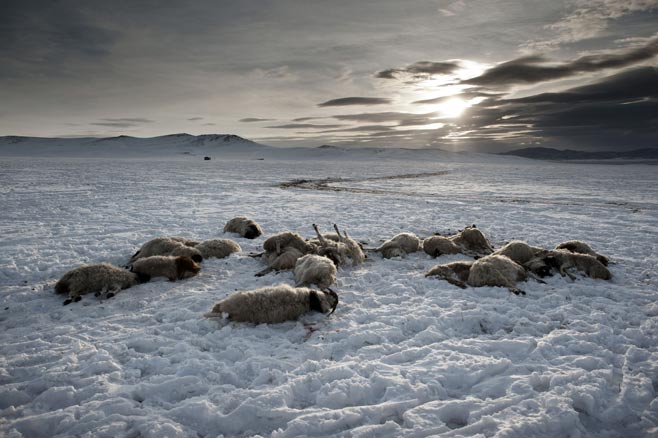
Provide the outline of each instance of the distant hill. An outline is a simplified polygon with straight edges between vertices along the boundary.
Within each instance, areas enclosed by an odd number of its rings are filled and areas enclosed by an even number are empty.
[[[456,161],[489,161],[493,158],[490,154],[448,152],[440,149],[412,149],[388,147],[353,147],[329,145],[314,146],[276,147],[265,145],[231,134],[218,134],[192,135],[184,133],[178,133],[146,138],[123,135],[104,138],[93,137],[77,138],[53,138],[10,136],[0,137],[0,157],[17,157],[78,158],[161,159],[177,158],[184,159],[203,159],[206,155],[212,159],[283,160],[389,160],[393,161],[406,160],[447,162]],[[495,157],[502,161],[509,159],[504,157]]]
[[[534,159],[553,160],[597,160],[620,159],[633,159],[637,160],[648,159],[658,159],[658,148],[649,148],[637,149],[629,151],[618,151],[592,152],[572,150],[560,150],[551,148],[537,147],[519,149],[498,154],[500,155],[511,155]]]
[[[473,152],[452,152],[434,148],[418,149],[387,147],[354,147],[325,144],[320,146],[275,147],[262,144],[231,134],[216,134],[194,135],[182,133],[146,138],[124,135],[102,138],[95,137],[55,138],[12,136],[0,137],[0,157],[86,158],[149,159],[186,159],[203,160],[206,156],[214,160],[228,159],[245,160],[302,160],[351,161],[358,160],[369,161],[373,160],[439,162],[489,162],[493,160],[504,162],[511,158]]]
[[[151,157],[185,155],[212,155],[218,153],[225,155],[257,155],[272,148],[231,134],[193,135],[182,133],[148,138],[142,138],[123,135],[114,137],[100,138],[91,137],[81,138],[53,138],[10,136],[0,137],[0,156],[33,156],[56,157],[64,156],[77,157]]]

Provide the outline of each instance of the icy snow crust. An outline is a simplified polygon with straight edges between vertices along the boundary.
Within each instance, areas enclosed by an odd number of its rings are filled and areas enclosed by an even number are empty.
[[[658,302],[658,173],[656,167],[556,164],[512,158],[436,153],[432,159],[400,161],[401,152],[382,153],[317,151],[293,159],[289,153],[275,154],[203,160],[197,155],[162,158],[0,158],[0,307],[0,434],[9,437],[85,436],[89,437],[344,436],[618,437],[653,436],[658,432]],[[467,258],[461,255],[432,258],[421,252],[388,261],[373,253],[363,266],[340,268],[336,287],[341,300],[334,315],[308,314],[299,321],[273,325],[240,324],[202,319],[215,302],[235,291],[280,283],[294,284],[292,271],[255,278],[264,262],[248,256],[271,234],[288,229],[312,237],[312,222],[329,232],[333,222],[372,247],[403,230],[426,236],[436,232],[453,232],[474,222],[498,247],[511,239],[524,239],[533,245],[549,247],[567,239],[583,239],[612,260],[613,281],[553,277],[544,284],[530,282],[520,285],[529,295],[520,298],[499,287],[461,289],[422,274],[433,265]],[[143,242],[158,236],[184,236],[201,240],[218,237],[236,239],[244,250],[225,259],[207,259],[198,277],[178,282],[157,281],[133,287],[104,302],[91,296],[65,307],[53,291],[54,282],[69,269],[85,263],[109,262],[123,265]],[[225,222],[236,215],[249,215],[262,225],[266,234],[252,241],[221,232]],[[330,184],[344,190],[281,189],[281,181],[317,178],[350,179]],[[435,176],[400,179],[367,178],[430,172]]]

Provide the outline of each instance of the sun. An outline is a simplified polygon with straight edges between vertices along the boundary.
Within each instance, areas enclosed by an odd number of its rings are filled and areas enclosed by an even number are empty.
[[[442,103],[438,105],[437,109],[441,116],[447,118],[457,118],[461,116],[464,112],[470,105],[469,103],[459,98],[451,98]]]

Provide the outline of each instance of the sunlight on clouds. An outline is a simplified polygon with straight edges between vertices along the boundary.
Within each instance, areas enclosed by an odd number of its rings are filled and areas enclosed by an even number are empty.
[[[428,130],[439,129],[445,126],[445,124],[443,123],[434,123],[430,124],[421,125],[405,126],[398,126],[393,129],[398,130],[405,130],[403,131],[412,130]]]
[[[468,60],[461,60],[460,65],[461,68],[456,72],[456,76],[461,80],[465,80],[473,78],[479,76],[484,73],[484,71],[490,67],[490,65]]]
[[[416,104],[421,103],[426,105],[439,113],[442,118],[459,118],[466,110],[466,109],[483,101],[484,97],[476,97],[468,99],[460,97],[463,92],[467,94],[471,86],[462,84],[459,82],[475,77],[480,76],[489,66],[485,64],[467,60],[459,60],[460,68],[453,75],[442,75],[430,77],[415,84],[414,94],[419,97],[419,93],[423,99],[417,99]]]
[[[461,116],[464,112],[471,104],[459,98],[452,98],[438,105],[436,109],[443,117],[450,118],[457,118]]]

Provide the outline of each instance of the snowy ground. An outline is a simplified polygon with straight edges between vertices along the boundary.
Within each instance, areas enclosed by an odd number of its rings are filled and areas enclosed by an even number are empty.
[[[95,436],[117,437],[322,436],[642,437],[658,435],[658,273],[658,176],[657,167],[556,164],[513,158],[450,155],[443,160],[402,161],[387,159],[246,159],[202,161],[196,155],[159,160],[95,158],[0,158],[0,434],[8,437]],[[514,238],[549,248],[567,239],[583,239],[614,261],[612,282],[552,278],[545,284],[521,284],[528,296],[517,297],[500,288],[460,289],[422,274],[435,264],[461,259],[459,255],[432,259],[423,253],[386,261],[374,254],[364,266],[339,270],[338,289],[341,301],[334,316],[309,314],[301,321],[269,326],[215,322],[200,317],[218,300],[236,290],[294,281],[291,272],[254,278],[263,263],[246,254],[259,250],[266,235],[290,229],[311,237],[313,222],[328,232],[333,221],[370,246],[403,230],[425,236],[475,223],[498,246]],[[240,213],[254,217],[267,233],[254,241],[237,238],[244,251],[223,260],[207,260],[199,277],[174,283],[159,280],[132,288],[103,303],[91,296],[64,308],[51,287],[65,271],[87,262],[125,263],[140,244],[156,236],[177,235],[203,239],[220,236],[224,221]],[[294,178],[353,178],[334,184],[341,191],[283,190],[277,184]],[[375,177],[427,172],[436,175],[403,179],[371,179]],[[312,323],[319,329],[311,333],[304,326]]]

